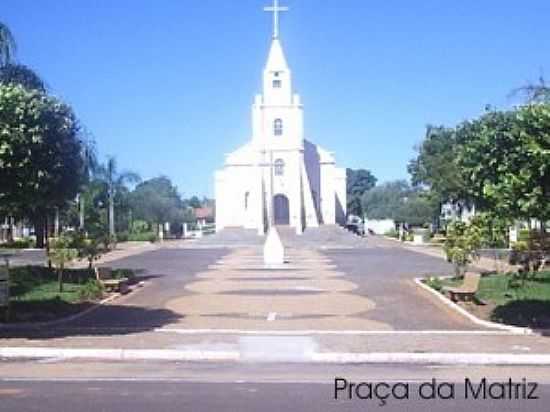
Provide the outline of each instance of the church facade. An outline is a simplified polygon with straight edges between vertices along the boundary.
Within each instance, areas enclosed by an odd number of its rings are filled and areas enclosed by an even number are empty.
[[[259,234],[264,234],[270,225],[290,225],[300,234],[304,229],[325,224],[344,224],[346,215],[346,169],[337,167],[332,153],[307,140],[304,131],[304,114],[300,96],[293,93],[292,76],[280,41],[275,30],[263,76],[263,92],[256,96],[252,109],[252,136],[249,142],[226,156],[224,167],[215,172],[216,224],[217,231],[229,227],[240,227],[257,230]]]

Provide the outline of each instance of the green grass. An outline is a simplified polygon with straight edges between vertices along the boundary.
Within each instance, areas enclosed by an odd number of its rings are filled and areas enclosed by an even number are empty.
[[[524,283],[515,276],[508,274],[497,274],[481,277],[479,290],[476,295],[480,300],[494,306],[490,316],[490,320],[513,325],[546,328],[550,328],[550,271],[543,271],[534,276],[530,276]],[[446,286],[456,286],[461,284],[462,280],[430,278],[426,280],[426,284],[439,291]]]
[[[59,292],[59,286],[56,272],[45,267],[35,266],[26,266],[10,268],[10,303],[11,321],[45,321],[69,315],[89,306],[91,302],[102,297],[102,288],[95,280],[95,274],[87,269],[74,269],[66,270],[64,274],[63,292]],[[133,275],[132,271],[122,269],[113,272],[116,276]]]

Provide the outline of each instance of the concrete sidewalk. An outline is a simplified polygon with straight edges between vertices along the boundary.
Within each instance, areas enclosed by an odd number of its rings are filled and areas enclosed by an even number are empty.
[[[437,353],[456,354],[463,353],[472,354],[481,353],[518,355],[527,354],[550,354],[550,337],[538,335],[520,335],[498,331],[334,331],[280,331],[276,332],[258,331],[220,331],[177,329],[165,327],[148,331],[117,328],[96,329],[92,328],[57,328],[51,331],[37,330],[29,335],[29,331],[25,331],[23,336],[18,336],[16,331],[10,333],[2,330],[0,350],[11,348],[85,349],[89,350],[122,348],[132,350],[200,351],[215,352],[251,352],[271,358],[275,354],[309,353],[342,353],[365,354],[388,353]]]

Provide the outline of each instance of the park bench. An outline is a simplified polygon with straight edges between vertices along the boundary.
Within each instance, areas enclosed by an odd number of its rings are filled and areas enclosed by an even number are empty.
[[[128,278],[113,278],[112,273],[112,267],[96,267],[95,272],[97,281],[100,282],[107,291],[113,291],[122,293],[126,293],[129,291],[128,284]]]
[[[456,301],[461,299],[465,301],[468,300],[473,300],[479,288],[479,284],[481,275],[477,273],[467,272],[464,276],[463,285],[456,287],[447,287],[443,289],[445,292],[449,293],[451,300]]]

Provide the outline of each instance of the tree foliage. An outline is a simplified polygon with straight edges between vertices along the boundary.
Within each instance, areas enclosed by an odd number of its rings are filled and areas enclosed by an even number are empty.
[[[465,272],[467,265],[479,257],[478,251],[482,244],[482,235],[480,225],[474,221],[469,224],[459,221],[451,223],[447,230],[447,235],[444,247],[448,261],[453,263],[456,276],[463,276]]]
[[[28,90],[19,85],[0,85],[0,170],[0,202],[11,210],[15,210],[32,219],[43,218],[48,211],[56,207],[63,207],[68,200],[74,199],[85,176],[85,164],[83,158],[83,144],[80,138],[80,129],[72,109],[55,98],[47,96],[35,90]]]
[[[138,182],[141,178],[136,173],[129,171],[119,171],[118,164],[115,157],[109,156],[107,160],[106,164],[97,165],[94,171],[94,178],[103,184],[106,190],[107,201],[109,209],[108,210],[108,217],[109,235],[114,239],[116,236],[115,203],[123,201],[120,195],[127,190],[126,185],[128,183]]]
[[[394,220],[398,222],[403,222],[413,226],[425,226],[433,222],[440,212],[439,203],[432,193],[428,192],[414,191],[408,197],[404,198],[400,205],[395,212],[394,216]]]
[[[528,104],[539,103],[550,103],[550,87],[545,80],[543,76],[539,76],[538,82],[533,83],[529,83],[523,86],[512,91],[512,95],[520,95],[524,96]]]
[[[515,111],[505,112],[490,111],[479,119],[465,123],[457,128],[457,134],[460,144],[457,158],[457,162],[467,184],[468,192],[480,209],[509,220],[538,218],[542,222],[550,220],[550,106],[538,104],[523,107]]]
[[[358,216],[363,216],[363,210],[361,202],[361,199],[364,194],[375,186],[377,181],[376,177],[368,170],[364,169],[358,169],[356,170],[347,168],[346,173],[347,181],[347,208],[348,214]]]
[[[162,224],[166,222],[174,222],[182,220],[182,201],[177,189],[172,183],[169,178],[162,176],[145,181],[136,186],[135,190],[131,193],[131,205],[135,218],[158,224]]]
[[[46,91],[46,85],[39,75],[27,66],[20,64],[7,64],[3,66],[0,66],[0,83],[7,84],[18,84],[28,89],[35,90],[45,93]]]
[[[466,200],[466,185],[456,160],[456,153],[458,149],[458,145],[455,130],[441,126],[437,127],[428,125],[423,142],[417,148],[418,156],[409,162],[408,171],[411,176],[413,186],[429,188],[438,198],[441,203],[449,202],[454,203]]]
[[[58,278],[59,292],[63,293],[63,275],[65,267],[73,261],[78,255],[77,250],[73,248],[73,238],[67,234],[62,234],[57,239],[53,239],[50,241],[50,245],[48,257],[55,266],[58,273]]]
[[[412,193],[412,189],[406,181],[401,180],[391,182],[387,182],[381,185],[375,187],[365,193],[362,198],[362,207],[368,219],[396,219],[399,213],[405,199]]]

